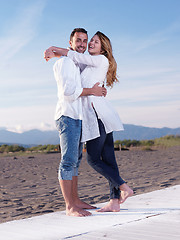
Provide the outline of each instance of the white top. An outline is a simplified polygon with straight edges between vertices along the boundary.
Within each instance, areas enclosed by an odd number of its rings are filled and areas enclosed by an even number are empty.
[[[58,60],[57,60],[53,67],[54,73],[55,78],[57,82],[58,94],[58,100],[56,108],[55,116],[55,120],[59,119],[62,115],[70,117],[74,119],[78,119],[82,120],[82,100],[80,96],[83,90],[83,89],[81,85],[81,79],[79,66],[74,63],[70,58],[66,57],[62,57]]]
[[[109,133],[113,131],[117,131],[124,130],[122,123],[117,112],[113,108],[109,101],[105,97],[90,96],[86,97],[82,97],[83,114],[82,129],[82,137],[81,141],[84,142],[96,138],[100,136],[98,124],[97,119],[95,112],[95,110],[99,118],[100,118],[104,125],[106,133]],[[81,82],[83,88],[91,88],[95,83],[99,82],[106,85],[106,75],[108,70],[109,64],[108,59],[104,55],[100,55],[94,56],[82,54],[74,51],[68,51],[68,57],[72,59],[76,64],[79,63],[87,65],[85,69],[81,72]],[[93,110],[92,103],[94,107]]]

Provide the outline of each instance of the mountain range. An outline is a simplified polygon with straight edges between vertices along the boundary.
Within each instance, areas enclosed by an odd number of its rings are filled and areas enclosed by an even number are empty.
[[[57,130],[46,131],[42,131],[37,129],[35,129],[21,133],[17,133],[9,131],[5,129],[0,129],[0,145],[5,144],[17,144],[25,146],[33,145],[58,144],[59,144],[59,138]],[[153,139],[168,135],[180,135],[180,128],[153,128],[128,124],[124,124],[124,131],[116,132],[114,132],[114,141],[117,140],[131,139],[132,140],[146,140]]]

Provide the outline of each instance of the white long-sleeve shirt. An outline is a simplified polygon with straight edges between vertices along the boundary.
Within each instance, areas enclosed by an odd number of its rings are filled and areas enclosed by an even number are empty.
[[[58,103],[57,101],[55,116],[55,120],[59,119],[62,115],[70,117],[74,119],[78,119],[82,120],[82,100],[80,96],[83,90],[81,83],[80,71],[79,66],[74,63],[70,58],[66,57],[62,57],[58,60],[57,60],[53,67],[55,79],[56,79],[58,91]]]
[[[95,112],[95,110],[99,118],[100,118],[104,125],[107,134],[113,131],[117,131],[124,130],[122,123],[117,112],[113,108],[109,101],[105,97],[89,96],[86,97],[82,97],[83,120],[82,123],[82,137],[81,141],[84,142],[96,138],[100,136],[98,124],[97,119]],[[68,51],[68,57],[72,59],[76,64],[78,63],[87,65],[81,74],[81,82],[83,88],[91,88],[96,82],[100,82],[101,86],[103,83],[106,87],[106,77],[109,66],[108,59],[104,55],[100,55],[94,56],[78,53],[74,51]],[[93,103],[93,108],[92,106]]]

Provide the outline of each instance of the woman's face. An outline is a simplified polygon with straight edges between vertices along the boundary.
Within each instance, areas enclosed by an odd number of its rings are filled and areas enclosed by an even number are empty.
[[[89,54],[94,55],[100,55],[101,51],[101,42],[98,36],[96,35],[94,35],[90,41],[88,45],[88,50]]]

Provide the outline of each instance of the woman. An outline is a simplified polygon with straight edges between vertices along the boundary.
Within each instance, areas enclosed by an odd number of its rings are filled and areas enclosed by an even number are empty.
[[[82,97],[83,111],[82,138],[82,142],[87,142],[87,158],[88,162],[94,169],[105,177],[109,181],[110,189],[110,202],[98,211],[120,211],[120,203],[122,203],[134,193],[120,176],[114,153],[113,131],[124,130],[120,119],[117,113],[113,109],[105,97],[87,96],[89,97]],[[88,49],[90,55],[86,55],[62,48],[49,48],[58,56],[62,55],[67,56],[72,59],[75,63],[84,64],[83,70],[81,74],[82,88],[90,88],[97,82],[108,87],[112,87],[114,83],[118,81],[116,75],[116,71],[117,65],[112,53],[112,47],[109,38],[102,33],[98,31],[89,42]],[[49,60],[48,55],[45,60]],[[119,195],[121,190],[121,196]]]

